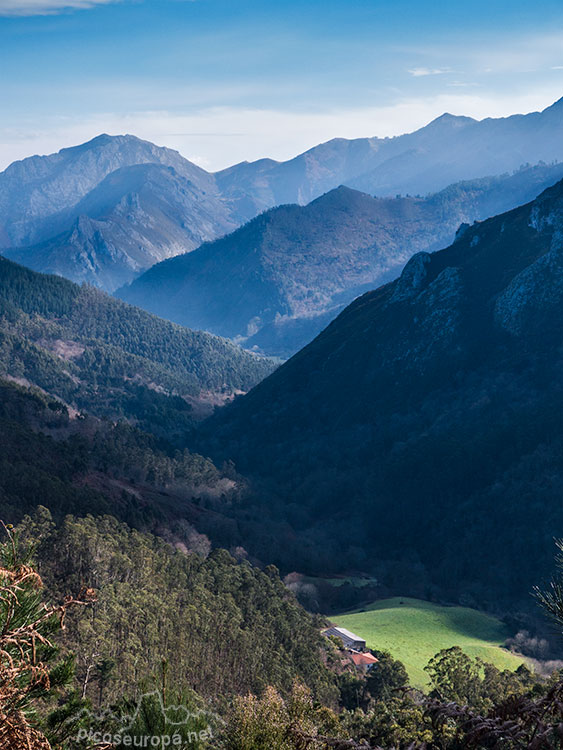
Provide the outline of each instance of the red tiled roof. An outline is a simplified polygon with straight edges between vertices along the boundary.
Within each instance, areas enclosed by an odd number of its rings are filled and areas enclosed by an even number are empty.
[[[356,666],[360,666],[371,665],[377,663],[378,659],[369,653],[351,653],[350,657]]]

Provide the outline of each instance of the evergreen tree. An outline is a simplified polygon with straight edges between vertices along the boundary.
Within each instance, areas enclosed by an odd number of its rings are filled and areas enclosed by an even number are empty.
[[[11,527],[2,524],[8,538],[8,542],[0,546],[0,747],[4,750],[48,750],[50,746],[48,739],[39,729],[41,713],[48,700],[72,680],[74,669],[73,657],[57,660],[58,650],[51,640],[54,633],[62,627],[67,609],[73,605],[89,603],[95,596],[91,590],[85,590],[78,599],[67,597],[61,606],[45,605],[42,600],[43,581],[30,563],[30,552],[25,553],[20,550],[17,536]]]

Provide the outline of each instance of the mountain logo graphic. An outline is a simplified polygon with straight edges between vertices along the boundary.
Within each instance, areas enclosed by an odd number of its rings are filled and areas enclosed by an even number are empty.
[[[164,705],[163,697],[161,691],[152,691],[141,695],[138,699],[133,714],[117,714],[111,709],[103,709],[97,712],[93,712],[88,709],[83,709],[76,715],[76,719],[87,718],[91,725],[103,726],[111,723],[117,734],[125,734],[133,729],[138,719],[145,703],[155,701],[164,718],[166,726],[172,728],[184,726],[192,720],[206,719],[207,721],[211,720],[220,724],[225,724],[224,720],[217,714],[207,709],[198,709],[194,712],[183,705]]]

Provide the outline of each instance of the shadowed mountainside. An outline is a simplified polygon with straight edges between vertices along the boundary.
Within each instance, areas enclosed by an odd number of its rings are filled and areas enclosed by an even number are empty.
[[[563,322],[560,313],[563,296],[563,185],[562,181],[526,205],[464,230],[452,246],[439,252],[415,254],[397,280],[357,299],[317,338],[253,390],[211,418],[203,427],[202,444],[216,456],[233,458],[242,472],[252,475],[262,490],[238,520],[256,550],[269,549],[280,563],[288,562],[300,571],[374,567],[389,558],[404,564],[405,588],[417,585],[427,595],[435,581],[451,594],[491,604],[520,596],[551,570],[552,539],[563,534],[562,408]]]

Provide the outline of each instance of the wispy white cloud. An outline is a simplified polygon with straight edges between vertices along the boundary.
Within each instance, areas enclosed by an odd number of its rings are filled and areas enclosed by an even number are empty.
[[[446,74],[452,72],[449,68],[438,68],[416,67],[418,68],[409,69],[408,71],[412,76],[417,77],[440,75]]]
[[[471,76],[479,74],[510,74],[526,72],[539,72],[551,69],[561,69],[561,51],[563,43],[563,33],[559,30],[539,33],[533,30],[500,36],[497,29],[483,30],[484,38],[459,40],[449,38],[438,43],[406,46],[400,47],[402,54],[409,55],[411,61],[420,61],[422,65],[409,69],[410,75],[438,75],[443,72],[460,74],[461,69]]]
[[[475,87],[481,85],[476,82],[466,81],[461,81],[457,80],[455,81],[451,81],[446,84],[448,87],[459,88]]]
[[[0,0],[0,16],[19,16],[50,15],[74,9],[90,9],[98,5],[104,5],[121,1],[119,0]]]

